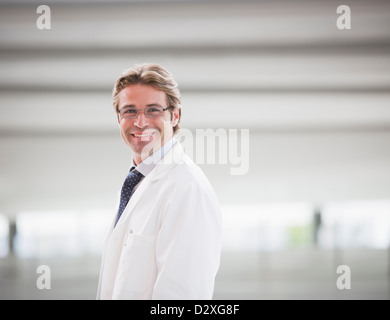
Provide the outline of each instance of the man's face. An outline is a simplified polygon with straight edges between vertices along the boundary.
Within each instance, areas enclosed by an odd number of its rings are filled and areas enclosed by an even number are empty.
[[[179,113],[176,108],[172,113],[168,110],[164,111],[163,117],[151,118],[147,118],[142,111],[148,106],[159,106],[164,108],[168,107],[165,93],[149,85],[136,84],[130,85],[120,91],[118,107],[120,111],[124,107],[133,107],[139,110],[137,118],[129,119],[121,118],[120,114],[118,119],[121,135],[124,141],[133,151],[133,160],[137,165],[151,154],[157,150],[173,137],[173,127],[178,123]]]

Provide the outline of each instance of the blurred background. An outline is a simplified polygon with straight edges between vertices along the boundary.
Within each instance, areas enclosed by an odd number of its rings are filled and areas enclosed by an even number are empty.
[[[14,0],[0,3],[0,299],[95,299],[102,241],[115,210],[117,193],[129,168],[131,153],[121,140],[111,101],[111,93],[115,80],[123,70],[137,63],[150,62],[162,64],[175,76],[182,94],[182,127],[195,134],[196,129],[249,129],[249,171],[243,175],[231,175],[232,164],[200,164],[216,190],[224,215],[223,252],[214,295],[214,299],[390,299],[390,1],[317,1],[313,0],[277,1],[169,1],[82,1],[48,0],[43,2]],[[36,286],[38,265],[49,265],[51,273],[51,290],[39,290]],[[47,4],[51,10],[51,30],[37,29],[37,6]],[[351,29],[337,29],[337,7],[343,3],[351,8]],[[339,290],[337,285],[339,265],[348,265],[351,271],[351,290]]]

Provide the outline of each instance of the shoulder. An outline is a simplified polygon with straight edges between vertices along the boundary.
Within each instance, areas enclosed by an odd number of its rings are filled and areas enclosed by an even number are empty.
[[[170,190],[175,197],[180,196],[187,198],[191,196],[204,197],[211,199],[216,200],[215,192],[209,180],[203,171],[189,156],[185,154],[180,144],[175,151],[177,157],[175,159],[174,164],[170,169],[166,171],[161,181],[166,188],[166,189]]]
[[[214,190],[209,180],[206,176],[201,168],[187,155],[185,153],[179,141],[164,158],[161,163],[161,168],[155,168],[154,177],[158,177],[161,185],[166,190],[174,191],[175,194],[193,192],[209,194],[214,196]]]
[[[193,161],[191,158],[184,154],[181,162],[176,165],[171,172],[174,176],[176,183],[183,185],[192,185],[202,187],[211,187],[210,181],[204,173],[202,169],[195,163]]]

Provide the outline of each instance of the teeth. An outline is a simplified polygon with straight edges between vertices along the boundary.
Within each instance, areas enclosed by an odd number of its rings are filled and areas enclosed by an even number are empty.
[[[152,135],[152,133],[148,134],[144,134],[138,135],[139,134],[134,134],[135,137],[148,137]]]

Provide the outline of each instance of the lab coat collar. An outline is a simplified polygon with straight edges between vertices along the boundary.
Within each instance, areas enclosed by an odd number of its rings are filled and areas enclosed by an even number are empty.
[[[173,145],[173,146],[169,152],[163,157],[152,171],[151,170],[150,176],[151,182],[154,182],[160,179],[178,164],[183,162],[184,151],[182,146],[179,141]]]

